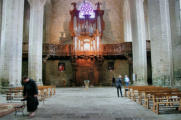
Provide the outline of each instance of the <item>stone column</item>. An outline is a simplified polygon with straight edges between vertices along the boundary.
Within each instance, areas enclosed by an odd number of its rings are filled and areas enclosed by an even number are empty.
[[[130,0],[131,16],[132,31],[132,35],[133,43],[132,41],[133,57],[133,73],[137,74],[136,75],[136,79],[135,84],[138,85],[147,85],[147,64],[146,47],[146,36],[145,23],[144,8],[143,4],[143,0]]]
[[[131,22],[130,9],[130,5],[129,0],[125,0],[124,3],[123,12],[124,26],[124,41],[127,42],[132,42],[132,37]]]
[[[22,48],[23,32],[23,28],[24,8],[24,0],[4,0],[3,2],[2,25],[1,38],[0,57],[0,78],[2,81],[3,86],[8,85],[15,86],[19,86],[21,85],[21,81],[22,61]]]
[[[148,0],[144,0],[144,11],[145,17],[146,31],[146,40],[150,40],[150,33],[149,29],[150,25],[149,26],[149,21],[147,20],[149,20],[148,16],[149,18],[148,13]]]
[[[0,51],[1,49],[1,33],[2,21],[2,0],[0,0]],[[0,90],[1,88],[1,78],[0,80]],[[0,61],[1,63],[1,59]]]
[[[1,33],[2,21],[2,2],[4,1],[0,0],[0,47],[1,45]],[[1,82],[0,81],[0,83],[1,83]]]
[[[180,9],[180,23],[181,21],[181,0],[179,0],[180,4],[179,3],[180,7],[179,6]]]
[[[43,37],[43,24],[44,10],[44,6],[46,2],[46,0],[28,0],[30,5],[30,18],[29,35],[29,50],[28,67],[28,76],[33,79],[39,84],[42,84],[42,55]]]
[[[45,6],[44,10],[45,8],[44,12],[45,12],[44,16],[45,14],[44,20],[45,18],[44,23],[45,28],[44,31],[44,37],[45,35],[44,39],[44,43],[50,43],[51,41],[50,37],[51,35],[50,30],[52,26],[52,21],[53,23],[52,18],[53,18],[52,15],[53,17],[52,8],[52,0],[47,0]]]
[[[153,85],[164,86],[171,86],[172,84],[171,82],[173,78],[173,72],[172,49],[171,32],[170,21],[169,4],[169,0],[148,0],[149,18],[150,28],[151,48],[152,68],[152,75]]]
[[[180,13],[180,7],[179,0],[169,0],[170,19],[171,29],[172,48],[173,56],[173,79],[172,86],[176,86],[181,87],[181,66],[180,62],[181,58],[181,51],[180,53],[181,49],[181,23],[180,18],[181,20]]]

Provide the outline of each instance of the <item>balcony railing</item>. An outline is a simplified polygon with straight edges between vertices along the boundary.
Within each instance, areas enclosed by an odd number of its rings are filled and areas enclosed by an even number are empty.
[[[80,51],[78,52],[74,51],[74,49],[73,45],[69,44],[65,45],[55,44],[43,44],[43,55],[45,55],[60,56],[97,56],[101,55],[103,56],[118,55],[131,54],[132,52],[132,43],[130,42],[124,42],[126,43],[114,44],[104,44],[100,46],[100,51]],[[28,45],[29,44],[25,43],[23,45],[23,54],[28,54]],[[147,51],[150,51],[150,43],[151,42],[147,41]]]

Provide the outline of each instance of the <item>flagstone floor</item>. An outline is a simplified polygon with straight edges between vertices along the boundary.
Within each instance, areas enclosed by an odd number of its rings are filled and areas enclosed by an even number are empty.
[[[30,118],[26,116],[19,115],[15,116],[14,113],[8,115],[4,117],[0,118],[0,120],[24,120],[28,119],[37,120],[181,120],[181,113],[176,114],[176,113],[169,114],[165,114],[157,115],[150,110],[147,109],[140,105],[125,97],[121,97],[119,98],[117,97],[116,88],[111,87],[95,88],[90,88],[87,90],[83,88],[57,88],[56,91],[56,95],[50,98],[48,98],[45,102],[45,104],[41,103],[40,104],[35,117],[34,118]],[[0,103],[2,102],[4,98],[0,97],[1,101]]]

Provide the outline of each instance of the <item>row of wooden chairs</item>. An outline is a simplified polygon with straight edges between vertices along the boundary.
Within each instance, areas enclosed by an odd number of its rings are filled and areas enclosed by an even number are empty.
[[[152,109],[152,111],[158,114],[160,113],[160,107],[165,108],[175,108],[180,111],[181,111],[181,91],[179,89],[173,88],[164,87],[152,86],[127,86],[129,87],[125,87],[125,96],[140,104],[149,109]]]
[[[38,97],[39,95],[39,100],[44,102],[46,98],[50,97],[54,95],[55,95],[56,91],[55,88],[57,87],[53,86],[38,86],[39,93]]]
[[[19,100],[23,98],[23,93],[22,95],[23,91],[23,87],[18,87],[14,88],[9,88],[6,94],[6,98],[7,102],[10,102],[21,101]],[[38,86],[38,92],[39,90],[38,98],[39,100],[44,102],[46,98],[51,97],[53,94],[54,96],[56,92],[55,88],[57,87],[53,86]]]
[[[27,102],[21,101],[23,98],[23,89],[25,88],[21,87],[17,87],[15,88],[9,88],[6,93],[6,99],[8,103],[11,103],[16,104],[14,108],[15,112],[15,116],[18,112],[21,112],[24,116],[24,110],[26,103]],[[45,99],[54,95],[55,95],[56,91],[55,88],[57,87],[53,86],[38,86],[38,90],[39,94],[38,93],[38,98],[40,102],[42,101],[44,105],[44,103]]]

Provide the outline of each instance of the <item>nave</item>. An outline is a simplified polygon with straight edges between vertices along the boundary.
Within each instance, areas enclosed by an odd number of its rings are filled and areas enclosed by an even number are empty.
[[[174,113],[170,114],[162,114],[158,115],[135,102],[134,102],[126,97],[117,97],[116,88],[112,87],[106,87],[100,88],[96,87],[98,88],[90,88],[87,90],[84,88],[57,88],[56,91],[56,95],[46,100],[44,105],[41,101],[35,117],[30,119],[35,120],[180,120],[181,116],[181,114]],[[15,116],[13,112],[12,114],[6,116],[2,118],[0,118],[0,120],[22,120],[29,119],[28,117],[20,115]]]

